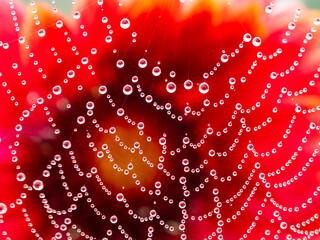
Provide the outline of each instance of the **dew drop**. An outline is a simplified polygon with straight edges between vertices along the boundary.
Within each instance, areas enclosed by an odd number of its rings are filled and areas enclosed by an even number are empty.
[[[245,33],[247,34],[244,34],[243,38],[244,42],[250,42],[252,38],[250,34],[249,33]]]
[[[272,8],[269,4],[267,7],[266,5],[265,12],[269,14],[272,12]]]
[[[102,94],[106,94],[107,92],[107,87],[103,85],[99,87],[99,93]]]
[[[111,43],[112,41],[112,37],[109,35],[105,37],[105,42],[107,43]]]
[[[124,195],[122,193],[118,193],[116,197],[117,201],[122,202],[124,199]]]
[[[227,54],[223,54],[221,57],[221,61],[225,63],[226,62],[228,62],[229,58]]]
[[[294,22],[290,22],[288,25],[288,29],[290,30],[294,30],[296,26]]]
[[[184,88],[188,90],[190,90],[193,86],[193,82],[192,81],[188,79],[188,81],[187,79],[184,83]]]
[[[130,85],[128,84],[123,87],[123,92],[125,95],[129,95],[132,94],[133,90],[133,87]]]
[[[44,37],[46,34],[46,33],[44,29],[40,29],[38,32],[38,36],[40,37]]]
[[[119,68],[123,68],[124,66],[125,65],[123,60],[118,60],[116,64],[117,67]]]
[[[102,23],[107,23],[108,22],[108,18],[106,17],[102,17]]]
[[[80,17],[80,12],[78,11],[74,12],[73,15],[74,19],[79,19]]]
[[[19,124],[17,126],[16,124],[15,130],[19,132],[22,130],[22,126],[23,125]]]
[[[85,117],[81,116],[80,115],[77,119],[77,123],[80,124],[84,124],[85,122]]]
[[[167,92],[170,93],[174,93],[176,90],[176,84],[172,82],[169,82],[166,87]]]
[[[59,19],[56,23],[57,28],[62,28],[63,26],[63,22],[60,20]]]
[[[147,60],[143,58],[139,60],[138,65],[140,68],[145,68],[147,65]]]
[[[21,44],[25,43],[25,37],[20,37],[19,40],[20,45]]]
[[[123,18],[120,23],[121,28],[126,29],[128,29],[130,27],[130,23],[129,19],[125,18]]]
[[[287,227],[287,223],[285,222],[281,222],[280,225],[281,230],[282,229],[286,229]]]
[[[0,215],[5,214],[7,211],[7,207],[4,203],[0,203]]]
[[[229,80],[229,84],[232,85],[234,85],[236,83],[236,79],[234,78],[230,78]]]
[[[68,149],[72,148],[71,147],[71,142],[68,140],[63,141],[63,145],[62,143],[63,148]]]
[[[306,39],[309,40],[311,40],[313,38],[313,34],[311,33],[307,33],[306,35]]]
[[[159,76],[161,73],[161,69],[157,66],[158,67],[154,67],[152,71],[152,74],[155,76]]]
[[[209,89],[209,85],[205,82],[204,82],[199,85],[199,89],[200,93],[204,94],[208,93]]]
[[[52,92],[53,90],[53,94],[58,95],[60,95],[62,91],[61,87],[58,85],[54,87],[53,88]]]
[[[118,220],[117,216],[114,215],[110,217],[110,221],[112,224],[116,224]]]
[[[314,25],[320,25],[320,18],[318,17],[314,18],[314,22],[313,20]]]
[[[24,173],[20,172],[21,173],[18,173],[16,178],[18,182],[19,181],[22,182],[23,181],[27,178],[26,177]]]
[[[119,116],[123,116],[125,112],[123,109],[124,108],[119,108],[117,111],[117,115]]]
[[[256,47],[260,46],[262,41],[261,40],[259,37],[255,37],[254,39],[253,37],[252,44]]]
[[[182,209],[184,209],[186,207],[186,203],[184,201],[180,201],[179,203],[179,207]]]
[[[74,78],[75,74],[76,73],[72,70],[69,70],[67,74],[68,77],[70,78]]]
[[[88,60],[89,61],[87,57],[83,57],[81,60],[81,63],[85,65],[88,64]]]
[[[42,181],[40,180],[36,180],[32,183],[34,184],[32,185],[35,190],[40,191],[44,188],[44,185]]]
[[[86,107],[88,110],[92,110],[94,107],[95,106],[93,102],[92,101],[88,101],[86,105]]]

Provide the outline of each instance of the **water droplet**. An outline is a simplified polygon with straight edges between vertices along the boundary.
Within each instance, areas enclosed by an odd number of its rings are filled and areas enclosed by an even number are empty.
[[[188,79],[188,81],[187,79],[184,83],[184,88],[188,90],[190,90],[193,86],[193,82],[192,81]]]
[[[22,130],[22,126],[23,125],[20,124],[16,125],[15,130],[19,132],[20,131]]]
[[[117,216],[114,215],[110,217],[110,222],[113,224],[117,223],[118,219]]]
[[[123,87],[123,92],[125,95],[129,95],[132,94],[133,90],[133,87],[130,85],[128,84]]]
[[[122,202],[124,199],[124,195],[122,193],[118,193],[116,197],[117,201]]]
[[[44,37],[46,34],[46,33],[44,29],[40,29],[38,32],[38,36],[40,37]]]
[[[76,73],[72,70],[69,70],[67,74],[68,77],[70,78],[74,78],[75,74]]]
[[[24,110],[22,114],[24,118],[25,117],[27,117],[31,114],[30,113],[28,110]]]
[[[44,185],[42,181],[40,180],[36,180],[32,183],[34,184],[32,185],[35,190],[40,191],[44,188]]]
[[[153,97],[151,95],[147,95],[145,98],[145,99],[147,103],[151,103],[153,101]]]
[[[125,112],[124,112],[123,108],[119,108],[117,111],[117,115],[119,116],[123,116]]]
[[[74,19],[79,19],[80,17],[80,12],[78,11],[74,12],[73,15]]]
[[[24,173],[20,172],[21,173],[18,173],[16,178],[18,182],[19,181],[22,182],[23,181],[27,178],[26,177]]]
[[[244,42],[250,42],[252,38],[250,34],[249,33],[245,33],[247,34],[244,34],[243,38]]]
[[[269,14],[272,12],[272,8],[269,4],[267,7],[266,5],[265,12]]]
[[[176,84],[172,82],[169,82],[166,87],[167,92],[170,93],[174,93],[176,90]]]
[[[260,37],[256,37],[252,40],[252,44],[256,47],[260,46],[262,41],[261,41]]]
[[[221,57],[221,61],[225,63],[226,62],[228,62],[229,58],[227,54],[223,54]]]
[[[105,37],[105,42],[110,43],[112,42],[112,37],[109,35]]]
[[[205,82],[204,82],[199,85],[199,89],[200,93],[204,94],[208,93],[209,89],[209,85]]]
[[[184,201],[180,201],[179,203],[179,207],[182,209],[184,209],[186,207],[186,203]]]
[[[0,214],[2,215],[6,213],[7,211],[7,207],[4,203],[0,203]]]
[[[68,140],[63,141],[63,145],[62,143],[63,148],[68,149],[72,148],[71,147],[71,142]]]
[[[123,68],[125,64],[123,60],[118,60],[116,64],[117,67],[119,68]]]
[[[60,20],[59,19],[56,23],[57,28],[59,28],[63,27],[63,22]]]
[[[236,79],[234,78],[230,78],[229,80],[229,84],[232,85],[234,85],[236,83]]]
[[[99,93],[102,94],[106,94],[107,92],[107,87],[102,85],[102,86],[99,87]]]
[[[151,211],[150,209],[150,215],[151,217],[155,217],[157,214],[156,210],[152,209]]]
[[[306,39],[309,40],[311,40],[313,38],[313,34],[311,33],[307,33],[306,35]]]
[[[58,85],[54,87],[53,88],[52,92],[53,90],[53,94],[58,95],[60,95],[62,91],[61,87]]]
[[[287,227],[287,223],[285,222],[281,222],[280,225],[281,230],[282,229],[286,229]]]
[[[85,122],[85,117],[81,116],[80,115],[77,119],[78,124],[84,124]]]
[[[120,23],[121,28],[126,29],[128,29],[130,27],[130,23],[129,19],[125,18],[123,18]]]
[[[88,64],[88,60],[89,61],[87,57],[83,57],[81,60],[81,63],[85,65]]]
[[[276,79],[278,75],[276,72],[272,72],[270,75],[271,80],[272,79]]]
[[[171,71],[170,73],[170,77],[173,78],[176,76],[176,72],[175,71]]]
[[[106,17],[102,17],[102,23],[107,23],[108,22],[108,18]]]
[[[145,68],[147,65],[147,60],[143,58],[139,60],[138,65],[140,68]]]
[[[20,37],[19,40],[20,45],[21,44],[25,43],[25,37]]]
[[[313,22],[315,26],[316,25],[320,25],[320,18],[318,17],[316,17]]]
[[[152,74],[155,76],[159,76],[161,74],[161,70],[160,67],[156,66],[158,67],[154,67],[152,71]]]
[[[294,22],[290,22],[288,25],[288,29],[290,30],[294,30],[296,26]]]
[[[94,106],[94,102],[90,101],[88,101],[86,105],[86,107],[88,110],[92,110],[93,109],[95,105]]]

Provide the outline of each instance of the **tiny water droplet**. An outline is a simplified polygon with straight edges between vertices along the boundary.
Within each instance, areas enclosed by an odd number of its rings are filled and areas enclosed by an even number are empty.
[[[161,74],[161,70],[160,67],[154,67],[152,71],[152,74],[155,76],[159,76]]]
[[[174,93],[176,90],[176,84],[172,82],[169,82],[166,87],[167,92],[170,93]]]
[[[123,92],[125,95],[129,95],[132,94],[133,90],[132,86],[128,84],[123,87]]]
[[[5,214],[7,211],[7,207],[4,203],[0,203],[0,215]]]
[[[46,34],[46,33],[44,29],[40,29],[38,32],[38,36],[40,37],[44,37]]]
[[[204,94],[208,93],[209,89],[209,85],[205,82],[204,82],[199,85],[199,89],[200,93]]]
[[[121,28],[126,29],[128,29],[130,27],[130,23],[129,19],[125,18],[123,18],[120,23]]]
[[[79,19],[80,17],[80,12],[78,11],[74,12],[73,15],[74,19]]]
[[[72,148],[71,147],[71,142],[68,140],[63,141],[63,145],[62,143],[63,148],[68,149]]]
[[[256,47],[260,46],[262,41],[261,40],[259,37],[255,37],[252,41],[252,44]]]
[[[53,90],[53,94],[58,95],[60,95],[62,91],[61,87],[58,85],[54,87],[53,88],[52,92]]]
[[[63,22],[60,20],[59,19],[56,23],[57,28],[59,28],[63,27]]]
[[[42,181],[40,180],[36,180],[32,183],[34,184],[32,185],[35,190],[40,191],[44,188],[44,185]]]

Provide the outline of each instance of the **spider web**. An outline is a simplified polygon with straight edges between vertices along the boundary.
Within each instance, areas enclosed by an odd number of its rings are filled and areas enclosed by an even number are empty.
[[[10,107],[9,112],[18,112],[13,128],[1,138],[1,145],[8,149],[16,183],[10,185],[15,200],[0,204],[2,235],[5,239],[16,239],[9,221],[23,219],[34,239],[283,239],[312,239],[319,234],[318,215],[320,188],[317,184],[318,138],[320,127],[315,120],[320,107],[301,101],[301,97],[315,96],[320,68],[316,67],[307,79],[300,79],[299,70],[306,65],[300,61],[307,54],[320,21],[317,17],[301,39],[294,35],[305,31],[299,24],[299,17],[304,12],[297,8],[275,48],[261,37],[252,35],[239,15],[236,22],[242,30],[241,34],[226,42],[223,27],[230,27],[222,24],[215,37],[218,51],[214,52],[206,35],[208,16],[199,14],[177,21],[168,12],[182,9],[189,1],[173,3],[170,10],[156,1],[150,6],[151,10],[134,19],[120,12],[128,2],[117,3],[112,12],[99,0],[73,12],[69,19],[61,19],[57,9],[51,9],[57,16],[55,23],[7,43],[1,42],[1,55],[9,57],[12,46],[21,47],[27,52],[29,65],[25,68],[17,59],[9,59],[11,70],[0,73],[2,81],[2,93],[8,100],[2,104]],[[44,20],[37,17],[39,4],[32,1],[31,10],[36,28]],[[274,14],[277,6],[272,2],[264,7],[266,16]],[[15,31],[20,32],[19,20],[12,12]],[[226,1],[224,7],[233,12],[238,12],[231,2]],[[39,45],[32,46],[27,43],[32,38],[39,39]],[[16,2],[9,0],[8,11],[14,11]],[[129,13],[134,13],[144,2],[138,2]],[[69,21],[81,21],[72,31]],[[63,39],[64,46],[56,46],[56,39]],[[290,58],[290,50],[294,52],[294,60]],[[93,16],[85,15],[94,10]],[[289,64],[283,62],[287,57]]]

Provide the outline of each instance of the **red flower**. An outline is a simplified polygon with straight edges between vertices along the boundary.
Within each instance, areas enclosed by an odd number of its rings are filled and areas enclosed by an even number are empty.
[[[72,16],[67,17],[48,5],[33,2],[25,11],[17,1],[2,1],[6,7],[0,9],[1,20],[0,37],[0,77],[2,81],[0,129],[1,133],[1,179],[3,188],[0,194],[0,206],[2,235],[10,239],[160,239],[313,239],[318,235],[319,183],[319,90],[317,85],[319,77],[318,28],[320,21],[316,13],[292,4],[290,8],[281,4],[261,0],[209,1],[115,1],[87,0],[75,5]]]

